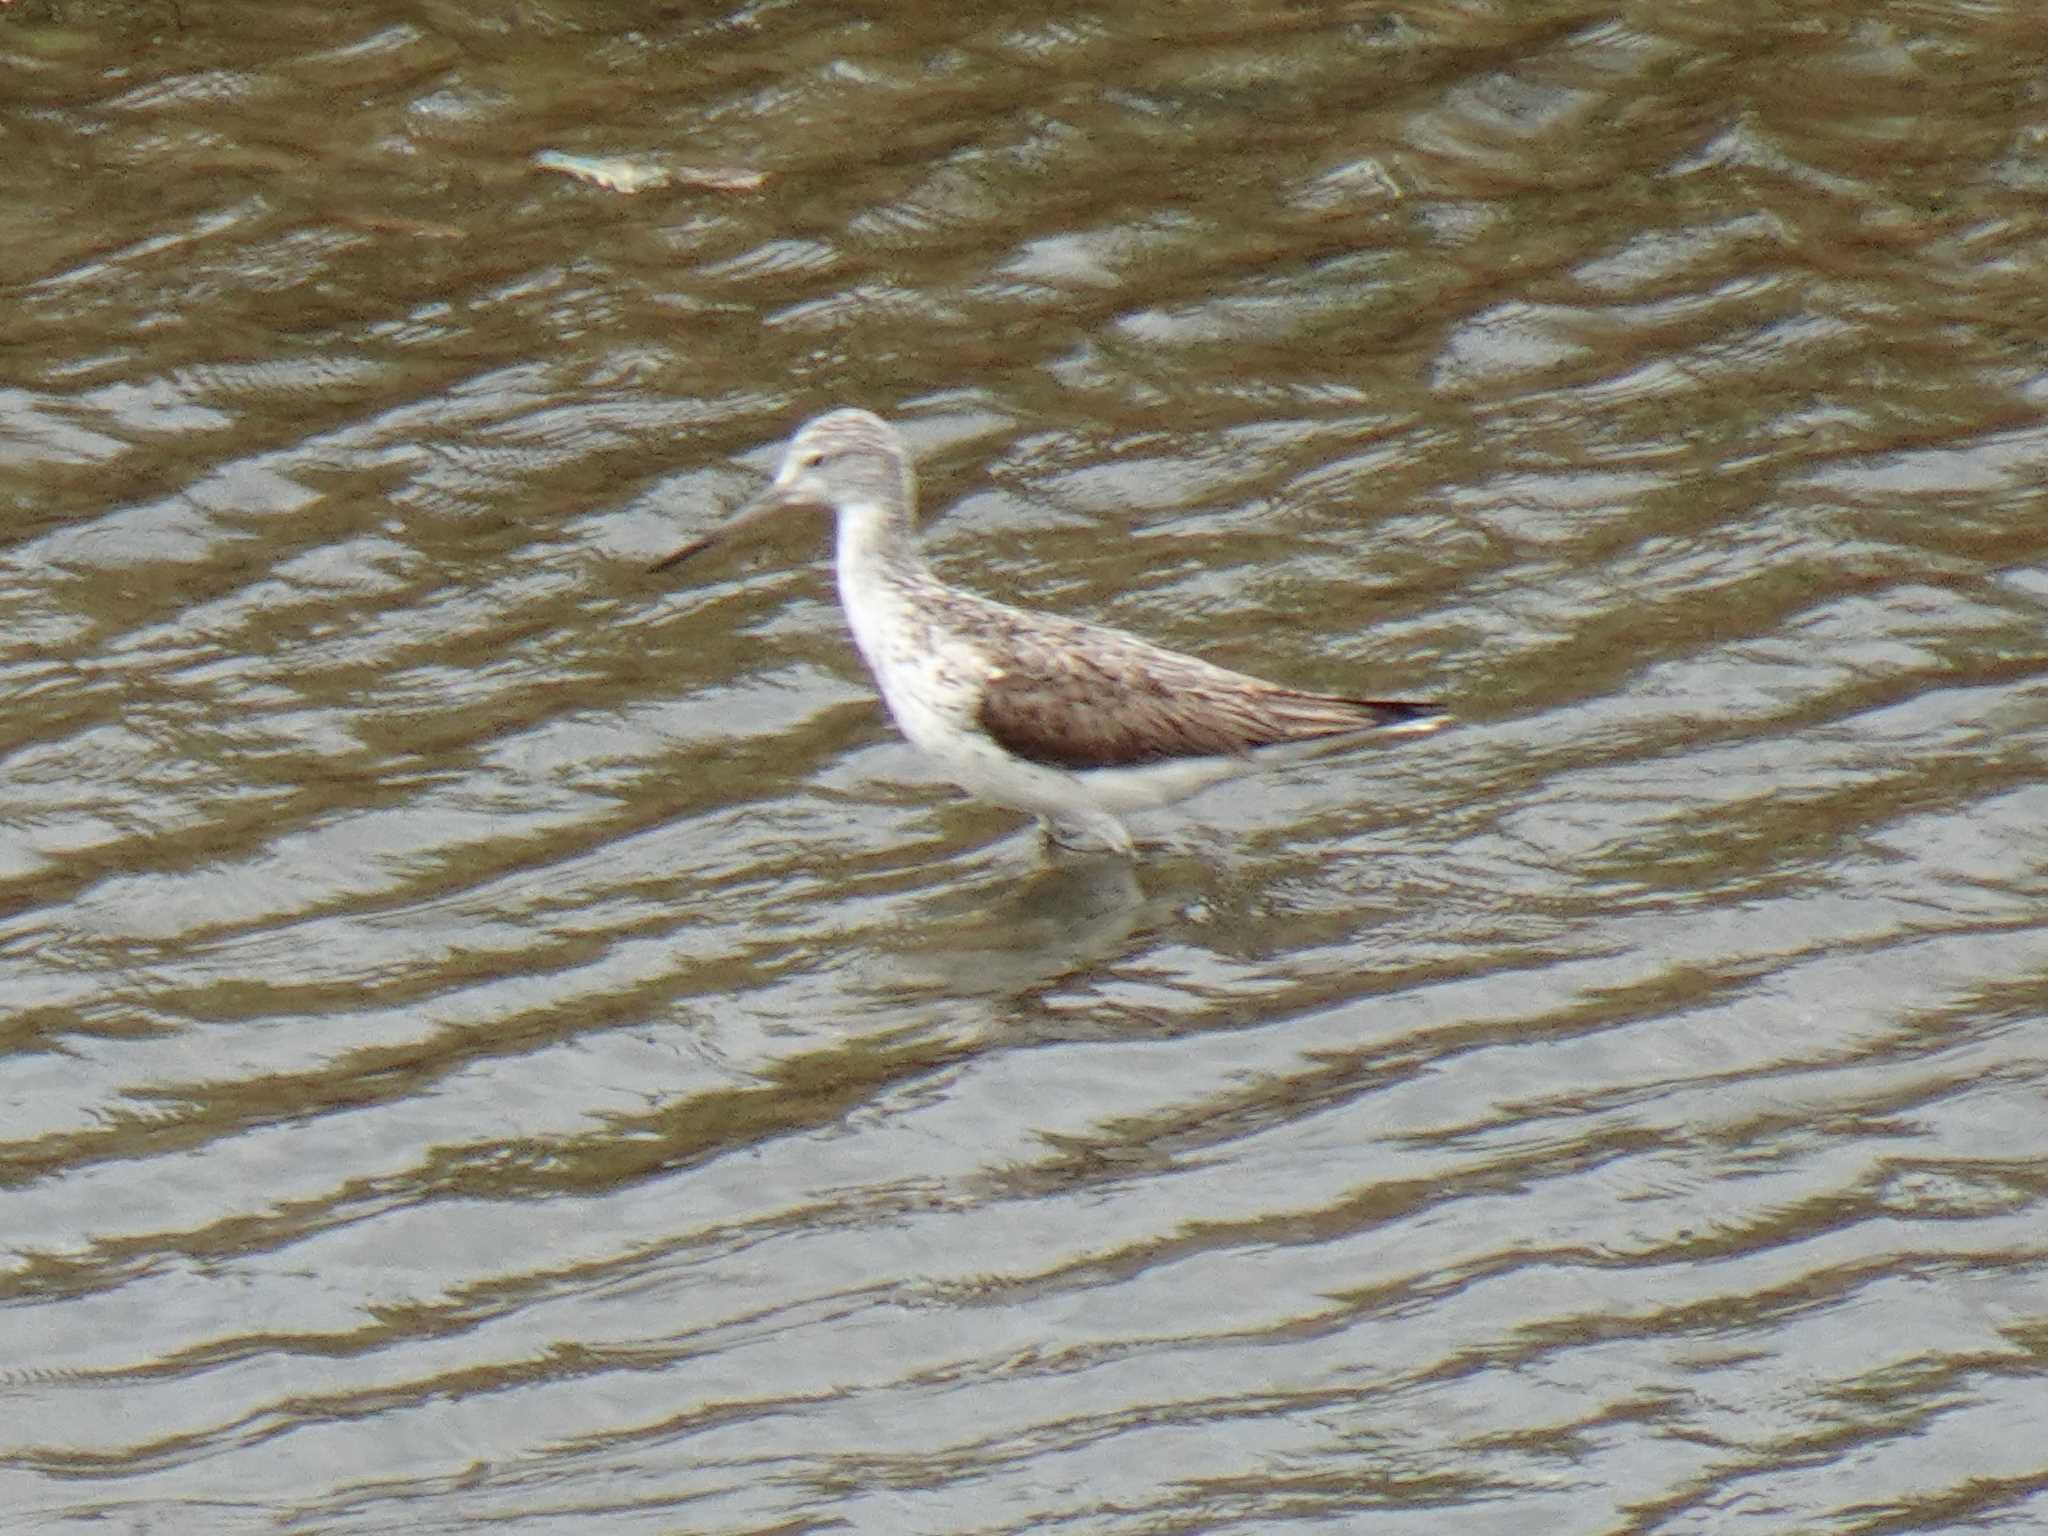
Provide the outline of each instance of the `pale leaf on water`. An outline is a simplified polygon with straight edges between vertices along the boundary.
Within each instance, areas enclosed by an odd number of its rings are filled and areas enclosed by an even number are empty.
[[[766,173],[730,167],[709,167],[677,166],[671,170],[670,177],[673,182],[716,190],[737,192],[755,190],[766,181]]]
[[[631,156],[586,156],[545,149],[534,156],[534,164],[540,169],[557,172],[616,192],[629,195],[655,188],[679,184],[724,191],[746,191],[759,187],[765,179],[764,173],[736,168],[670,166]]]

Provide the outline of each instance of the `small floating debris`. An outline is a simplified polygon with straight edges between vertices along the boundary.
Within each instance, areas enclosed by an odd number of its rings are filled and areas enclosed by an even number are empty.
[[[626,195],[672,185],[692,186],[722,191],[742,192],[757,189],[766,179],[765,173],[740,169],[679,166],[631,156],[584,156],[546,149],[534,155],[533,162],[537,168],[558,173]]]

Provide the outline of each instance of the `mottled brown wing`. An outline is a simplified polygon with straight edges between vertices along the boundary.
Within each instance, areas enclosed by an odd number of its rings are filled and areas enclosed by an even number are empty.
[[[1181,758],[1241,754],[1264,746],[1350,734],[1436,716],[1435,706],[1413,702],[1358,700],[1288,690],[1091,625],[1073,624],[1071,635],[1010,631],[1001,656],[990,655],[992,668],[978,711],[978,723],[1000,747],[1028,761],[1069,769],[1129,767]]]

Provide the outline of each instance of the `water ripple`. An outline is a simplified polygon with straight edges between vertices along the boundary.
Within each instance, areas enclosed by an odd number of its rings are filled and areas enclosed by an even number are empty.
[[[20,90],[0,491],[8,508],[0,744],[0,1503],[23,1528],[270,1530],[1207,1530],[1305,1521],[1401,1530],[2015,1530],[2040,1521],[2048,740],[2039,19],[2024,5],[1593,12],[1567,4],[853,16],[768,2],[699,15],[272,4],[225,31],[192,5],[6,10],[0,43]],[[953,796],[885,724],[843,633],[813,520],[659,577],[645,566],[756,490],[796,419],[853,402],[906,422],[942,571],[1310,687],[1444,698],[1458,726],[1427,741],[1243,782],[1146,822],[1139,866],[1048,860],[1013,816]],[[746,193],[679,181],[630,198],[530,170],[552,145],[765,173]]]

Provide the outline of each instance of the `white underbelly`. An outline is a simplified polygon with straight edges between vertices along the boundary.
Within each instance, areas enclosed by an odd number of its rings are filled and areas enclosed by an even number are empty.
[[[842,563],[842,594],[854,636],[899,730],[949,780],[982,800],[1054,819],[1105,813],[1112,816],[1165,805],[1247,771],[1251,760],[1236,755],[1181,759],[1130,767],[1074,770],[1017,759],[1001,749],[981,728],[977,714],[990,665],[972,645],[928,626],[893,587],[849,575]]]

